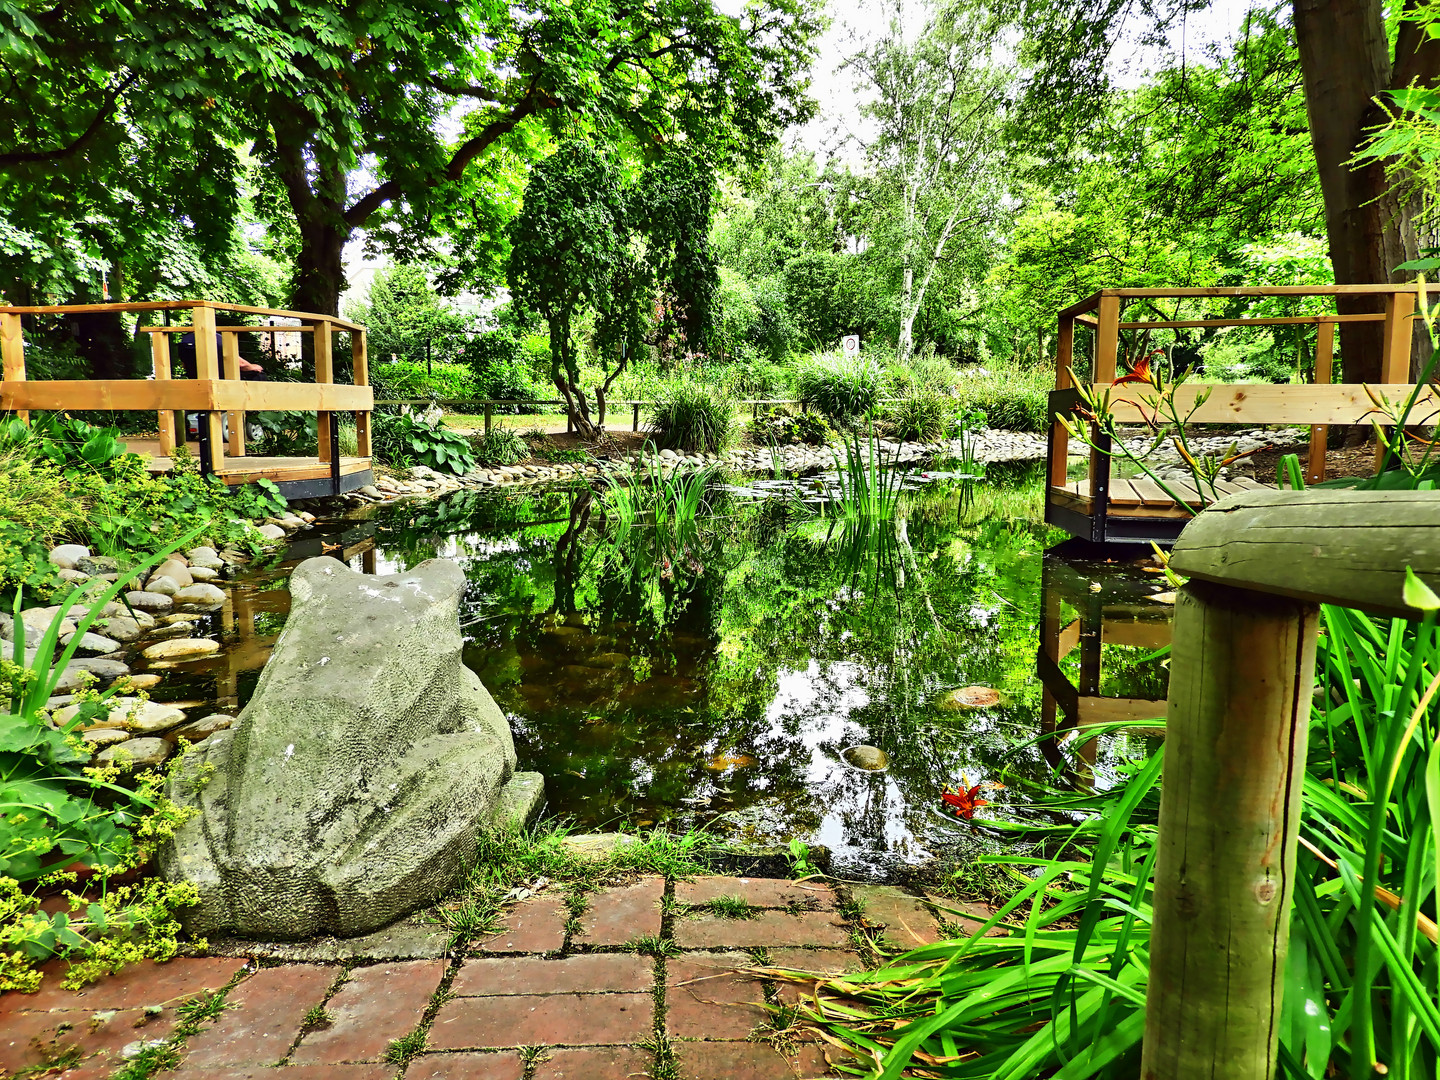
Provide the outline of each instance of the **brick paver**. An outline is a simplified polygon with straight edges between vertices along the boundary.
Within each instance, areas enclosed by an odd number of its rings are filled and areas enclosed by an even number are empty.
[[[652,877],[594,893],[571,942],[564,931],[569,912],[557,891],[517,905],[506,916],[504,929],[457,959],[409,959],[342,967],[314,962],[281,964],[248,972],[242,959],[190,959],[140,964],[79,993],[59,990],[64,964],[46,964],[47,980],[37,995],[0,995],[0,1073],[50,1069],[59,1080],[108,1080],[123,1064],[121,1050],[142,1040],[167,1038],[177,1029],[179,1003],[236,980],[218,1017],[181,1046],[181,1067],[155,1080],[395,1080],[402,1067],[383,1061],[391,1043],[418,1029],[440,986],[448,988],[419,1054],[402,1071],[405,1080],[640,1080],[656,1067],[648,1042],[656,1034],[656,1003],[664,993],[663,1032],[673,1039],[677,1068],[689,1080],[764,1080],[825,1075],[827,1066],[818,1044],[787,1042],[788,1059],[768,1043],[747,1041],[771,1016],[764,1006],[767,992],[793,1002],[804,987],[741,974],[755,959],[741,949],[764,948],[769,966],[829,973],[862,970],[832,890],[820,883],[725,877],[675,883],[676,902],[696,908],[720,896],[737,896],[763,911],[754,919],[729,919],[704,913],[662,915],[666,881]],[[934,936],[935,920],[922,899],[897,890],[864,887],[868,919],[893,941],[914,930]],[[620,949],[642,937],[663,935],[678,952],[661,959]],[[303,1024],[323,1005],[322,1023],[302,1033]]]
[[[564,946],[564,926],[569,914],[562,900],[555,897],[542,897],[518,904],[507,914],[504,931],[478,945],[478,951],[485,953],[517,953],[558,951]]]
[[[522,1080],[525,1069],[523,1061],[518,1053],[508,1051],[485,1053],[443,1053],[425,1054],[411,1062],[405,1072],[405,1080]],[[283,1074],[269,1080],[289,1080]],[[391,1076],[395,1072],[392,1065]]]
[[[651,1053],[632,1047],[606,1047],[591,1049],[560,1049],[551,1052],[547,1059],[537,1063],[532,1080],[635,1080],[649,1076],[654,1063]]]
[[[434,1050],[561,1045],[599,1045],[636,1043],[645,1038],[653,1029],[653,997],[649,994],[568,994],[475,998],[457,998],[443,1005],[430,1031],[428,1046]]]
[[[261,969],[238,985],[227,997],[227,1007],[214,1024],[190,1039],[184,1064],[187,1071],[232,1066],[253,1066],[274,1065],[284,1058],[295,1041],[308,1010],[322,1003],[329,988],[339,975],[339,968],[297,964]]]
[[[157,1074],[164,1080],[249,1080],[393,1080],[396,1070],[394,1065],[364,1064],[324,1064],[315,1065],[287,1066],[279,1069],[263,1066],[236,1068],[209,1069],[185,1066],[178,1072]]]
[[[633,885],[605,890],[590,897],[590,906],[580,920],[582,929],[576,938],[577,943],[601,946],[622,945],[639,937],[659,935],[661,928],[661,907],[665,885],[663,877],[649,877]]]
[[[863,917],[866,923],[884,928],[883,940],[908,951],[935,942],[941,938],[935,917],[920,899],[891,886],[863,886],[853,889],[854,898],[863,904]]]
[[[801,1045],[793,1057],[787,1058],[767,1044],[743,1042],[700,1043],[676,1044],[675,1051],[684,1080],[791,1080],[826,1076],[828,1066],[823,1055],[816,1046]]]
[[[294,1063],[380,1062],[390,1043],[415,1029],[445,972],[446,962],[435,960],[381,964],[353,970],[346,982],[325,1005],[331,1019],[329,1025],[307,1032],[291,1058]]]
[[[765,1018],[763,985],[758,979],[735,973],[750,962],[744,954],[696,954],[667,961],[666,984],[666,1032],[674,1038],[706,1040],[744,1040]]]
[[[936,907],[942,919],[959,924],[968,933],[977,932],[994,913],[994,909],[982,903],[961,901],[944,897],[926,896],[930,903]],[[1010,932],[1001,926],[996,926],[987,932],[987,936],[1005,936]]]
[[[850,941],[843,920],[827,912],[807,912],[796,915],[778,911],[767,911],[752,919],[730,919],[717,916],[689,916],[675,920],[674,935],[676,943],[683,948],[695,949],[802,946],[808,944],[823,947],[843,947]]]
[[[831,911],[836,907],[833,891],[827,886],[814,882],[799,882],[777,879],[721,877],[716,876],[675,883],[675,899],[683,904],[700,905],[725,896],[741,897],[753,906],[764,908],[784,908],[795,906],[806,909]]]
[[[654,961],[649,957],[626,954],[573,955],[564,959],[518,958],[475,959],[466,960],[449,988],[456,997],[527,995],[555,993],[619,992],[648,993],[654,984]]]

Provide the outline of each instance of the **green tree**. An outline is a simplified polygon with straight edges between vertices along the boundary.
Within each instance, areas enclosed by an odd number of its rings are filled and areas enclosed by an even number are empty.
[[[887,32],[878,42],[847,60],[847,66],[861,74],[875,94],[863,110],[876,123],[877,135],[864,147],[872,179],[870,237],[875,255],[892,265],[899,285],[897,350],[900,363],[908,362],[914,350],[914,326],[937,270],[960,248],[973,252],[994,223],[1000,203],[999,175],[994,166],[999,151],[1005,75],[990,64],[993,25],[957,6],[943,10],[915,34],[906,31],[903,3],[893,8]]]
[[[352,304],[346,316],[366,326],[368,351],[375,360],[395,358],[414,361],[430,359],[445,361],[452,359],[459,346],[457,338],[468,326],[466,318],[448,307],[430,283],[428,267],[398,264],[377,270],[371,282],[366,301]]]
[[[306,0],[212,0],[201,15],[189,0],[142,0],[126,5],[47,5],[21,0],[0,6],[0,61],[11,83],[0,108],[0,171],[22,170],[33,185],[67,171],[89,171],[105,185],[114,165],[99,149],[128,141],[135,130],[168,136],[182,147],[211,143],[221,148],[248,142],[282,192],[297,255],[291,302],[299,309],[335,313],[343,283],[343,247],[358,228],[379,229],[399,215],[411,225],[442,224],[470,190],[462,182],[473,164],[529,117],[545,117],[558,126],[580,125],[652,148],[680,142],[703,147],[718,161],[751,154],[807,112],[805,69],[818,23],[806,0],[755,0],[740,19],[718,14],[708,0],[590,1],[392,0],[384,4]],[[461,105],[476,112],[463,138],[452,145],[437,133],[437,118]],[[236,164],[232,155],[196,177],[222,198],[232,191]],[[74,206],[67,220],[83,215],[85,206]]]

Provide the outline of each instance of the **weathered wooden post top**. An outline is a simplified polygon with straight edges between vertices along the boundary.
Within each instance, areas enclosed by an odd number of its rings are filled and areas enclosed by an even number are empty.
[[[1145,1080],[1267,1080],[1274,1077],[1314,671],[1318,604],[1329,603],[1383,615],[1416,617],[1401,599],[1407,566],[1432,585],[1440,580],[1440,492],[1250,491],[1221,500],[1187,526],[1173,549],[1171,568],[1191,578],[1178,597],[1174,627],[1142,1075]]]

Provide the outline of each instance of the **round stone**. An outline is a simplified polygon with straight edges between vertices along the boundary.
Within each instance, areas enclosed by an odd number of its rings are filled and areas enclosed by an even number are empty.
[[[83,741],[96,749],[100,749],[127,741],[131,738],[130,734],[121,728],[97,728],[89,730],[84,734]]]
[[[153,630],[147,636],[154,639],[165,639],[185,637],[191,636],[195,625],[194,621],[189,619],[163,625]]]
[[[196,566],[189,567],[189,572],[194,582],[199,582],[204,583],[213,581],[219,577],[219,571],[215,569]]]
[[[76,652],[81,655],[88,655],[101,656],[116,652],[120,649],[120,642],[111,638],[94,633],[88,632],[82,635],[76,641],[76,634],[72,632],[61,636],[60,641],[61,646],[69,646],[73,640],[76,644]]]
[[[259,527],[258,531],[263,538],[269,540],[276,541],[284,539],[285,535],[285,530],[278,525],[272,524],[267,524]]]
[[[132,739],[107,747],[96,754],[95,763],[103,766],[110,765],[131,769],[158,766],[168,758],[172,749],[169,743],[162,739],[154,737],[145,737]]]
[[[876,747],[861,744],[847,748],[842,752],[842,756],[847,763],[858,769],[866,771],[882,771],[888,767],[889,762],[888,755],[882,750]]]
[[[193,579],[187,566],[178,560],[171,558],[162,563],[151,575],[152,580],[165,576],[175,582],[178,587],[184,587],[193,583]]]
[[[152,674],[142,674],[138,675],[132,675],[128,677],[129,686],[136,690],[147,690],[159,685],[162,680],[160,676]]]
[[[230,728],[236,721],[235,717],[225,714],[216,713],[173,730],[169,737],[173,739],[184,739],[193,744],[201,741],[216,732]]]
[[[76,560],[74,568],[92,576],[117,573],[119,569],[118,561],[114,557],[104,556],[88,555]]]
[[[1001,701],[1001,695],[992,688],[977,686],[971,686],[952,690],[943,695],[938,703],[939,707],[947,711],[960,711],[968,709],[992,707]]]
[[[209,639],[189,638],[180,638],[155,643],[143,650],[144,657],[153,660],[173,660],[210,655],[218,651],[220,647],[218,642]]]
[[[145,591],[150,593],[168,597],[174,597],[181,587],[178,583],[166,576],[159,576],[151,579],[145,586]]]
[[[141,626],[137,620],[127,616],[117,615],[97,620],[95,625],[104,631],[106,635],[118,642],[127,643],[135,640],[141,636],[142,630]]]
[[[89,576],[78,570],[62,568],[58,570],[57,575],[62,581],[72,585],[80,585],[90,580]]]
[[[150,734],[170,729],[184,723],[186,717],[182,711],[172,706],[131,697],[116,697],[107,702],[109,712],[96,718],[84,725],[84,730],[121,727],[133,733]],[[80,712],[81,706],[71,705],[56,711],[54,715],[55,721],[61,725],[68,723]]]
[[[133,609],[151,612],[169,612],[173,606],[173,602],[169,596],[146,591],[133,591],[126,593],[126,600]]]
[[[90,549],[84,545],[72,544],[62,544],[51,550],[49,554],[49,559],[51,563],[59,568],[72,570],[76,569],[79,560],[90,556]]]
[[[192,572],[196,567],[217,570],[223,567],[223,563],[214,549],[207,546],[202,546],[190,550],[186,556]]]
[[[94,674],[100,682],[107,684],[115,679],[129,674],[130,670],[128,666],[121,662],[100,657],[73,658],[66,666],[66,672],[81,671]]]
[[[196,606],[214,606],[222,604],[225,599],[225,592],[220,588],[210,583],[197,583],[188,586],[175,594],[174,599],[175,603]]]

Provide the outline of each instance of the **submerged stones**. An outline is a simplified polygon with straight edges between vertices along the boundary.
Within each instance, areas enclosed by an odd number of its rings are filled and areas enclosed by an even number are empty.
[[[949,691],[941,697],[937,703],[938,707],[945,711],[957,712],[971,709],[992,707],[1000,703],[1002,699],[999,692],[991,688],[979,686],[969,686]]]
[[[889,764],[889,756],[882,749],[868,745],[862,744],[846,748],[842,753],[842,758],[853,767],[865,771],[877,772],[885,770]]]
[[[219,651],[220,645],[215,640],[196,638],[177,638],[157,642],[144,649],[142,654],[145,658],[155,660],[175,660],[210,655]]]

